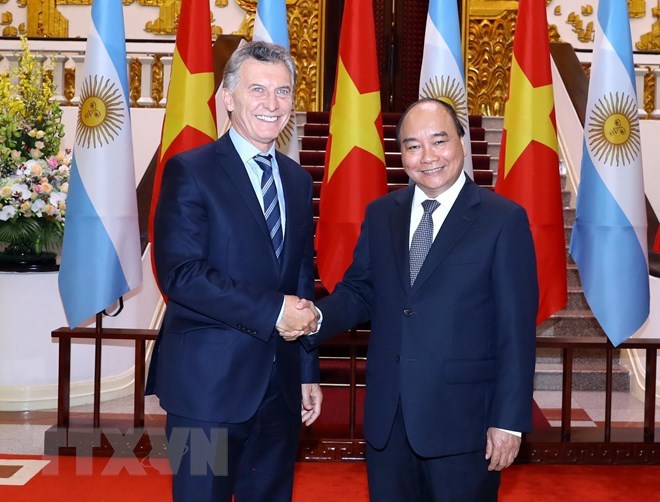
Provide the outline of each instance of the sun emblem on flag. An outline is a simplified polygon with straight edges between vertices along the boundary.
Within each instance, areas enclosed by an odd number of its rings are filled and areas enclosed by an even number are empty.
[[[635,101],[629,94],[616,92],[613,97],[612,92],[600,98],[595,105],[588,120],[587,133],[589,146],[592,153],[599,161],[618,166],[632,163],[640,153],[640,135],[637,106]]]
[[[96,75],[89,75],[83,83],[81,90],[81,99],[77,122],[76,143],[88,148],[96,148],[112,142],[117,136],[124,122],[123,103],[122,95],[114,82],[102,76]]]
[[[276,147],[281,150],[289,144],[290,144],[293,136],[294,131],[294,127],[296,127],[295,116],[295,111],[292,111],[288,121],[282,130],[277,138],[276,143]]]
[[[444,101],[452,106],[456,112],[459,119],[466,129],[468,126],[467,104],[464,86],[456,79],[444,75],[439,78],[436,76],[430,79],[424,84],[420,93],[420,98],[432,98]]]

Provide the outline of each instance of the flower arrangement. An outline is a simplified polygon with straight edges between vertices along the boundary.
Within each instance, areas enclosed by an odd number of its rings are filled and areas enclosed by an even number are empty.
[[[70,152],[60,152],[60,144],[65,129],[61,121],[62,111],[58,103],[52,99],[55,88],[49,72],[43,68],[29,51],[26,40],[22,38],[22,51],[17,66],[10,71],[0,75],[0,244],[4,244],[6,254],[39,254],[60,244],[63,236],[69,176]]]

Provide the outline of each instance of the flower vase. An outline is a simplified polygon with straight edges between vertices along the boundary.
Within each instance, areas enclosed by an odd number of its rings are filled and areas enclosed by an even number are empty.
[[[28,247],[15,245],[8,245],[0,255],[0,271],[11,272],[46,272],[57,271],[59,267],[56,262],[56,253],[52,252],[45,252],[37,253],[35,250]]]

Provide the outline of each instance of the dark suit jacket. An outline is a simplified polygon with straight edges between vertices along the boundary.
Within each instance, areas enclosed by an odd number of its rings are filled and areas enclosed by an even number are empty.
[[[155,222],[155,262],[160,289],[168,297],[167,309],[152,359],[147,390],[158,395],[162,406],[168,413],[200,420],[223,422],[244,422],[253,415],[264,396],[275,357],[285,398],[292,411],[300,412],[301,383],[319,382],[318,356],[304,350],[300,343],[287,343],[273,330],[286,293],[313,298],[313,234],[311,178],[298,164],[278,152],[276,156],[284,191],[286,214],[285,242],[280,265],[274,253],[263,213],[242,162],[229,136],[225,135],[215,142],[175,156],[166,164]]]
[[[380,198],[368,206],[352,264],[333,293],[316,304],[323,313],[322,328],[317,335],[301,338],[306,346],[314,347],[337,332],[343,331],[364,320],[372,319],[366,371],[367,388],[364,424],[366,440],[376,448],[383,448],[387,442],[399,399],[410,444],[422,456],[433,457],[485,450],[486,428],[495,427],[518,431],[531,430],[532,384],[535,361],[535,322],[538,294],[534,249],[526,213],[520,206],[476,185],[468,179],[440,230],[412,288],[409,284],[409,229],[413,187],[402,189]]]

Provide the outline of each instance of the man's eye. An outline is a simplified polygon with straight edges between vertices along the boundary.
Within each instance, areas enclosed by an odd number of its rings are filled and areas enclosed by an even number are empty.
[[[285,88],[283,89],[279,89],[277,90],[277,94],[283,96],[287,96],[290,94],[290,90]]]

